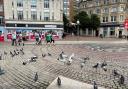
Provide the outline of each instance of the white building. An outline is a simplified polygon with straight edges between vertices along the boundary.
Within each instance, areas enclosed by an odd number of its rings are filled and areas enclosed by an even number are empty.
[[[52,30],[53,31],[57,33],[57,34],[61,34],[63,31],[63,0],[4,0],[4,6],[5,24],[5,28],[7,29],[7,33],[9,33],[13,32],[13,30],[19,31],[27,33],[33,32],[33,31],[37,30],[43,33],[44,32]]]

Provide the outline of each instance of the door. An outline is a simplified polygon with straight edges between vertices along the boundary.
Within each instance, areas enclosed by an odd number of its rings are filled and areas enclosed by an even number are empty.
[[[122,31],[119,31],[119,38],[122,38]]]

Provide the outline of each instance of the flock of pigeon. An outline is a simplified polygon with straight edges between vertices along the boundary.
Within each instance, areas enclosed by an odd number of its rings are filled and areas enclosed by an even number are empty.
[[[73,53],[69,56],[68,56],[62,51],[59,55],[58,59],[56,60],[63,62],[65,63],[63,64],[71,65],[73,61],[75,58],[74,56],[76,55]],[[12,57],[19,55],[19,54],[24,55],[25,53],[23,48],[19,49],[18,49],[11,51],[9,52],[11,53],[9,53],[5,51],[4,50],[3,55],[1,52],[0,56],[0,60],[4,60],[2,59],[3,57],[1,56],[6,55],[10,55]],[[108,66],[106,61],[105,61],[101,63],[97,63],[91,67],[97,70],[98,68],[102,68],[106,73],[107,69],[106,66]],[[119,82],[120,86],[122,83],[123,85],[125,80],[124,76],[118,73],[117,70],[113,70],[113,74],[115,77],[119,77]],[[38,58],[38,56],[34,56],[29,59],[23,62],[22,64],[25,65],[32,62],[36,62]],[[83,57],[83,62],[82,62],[80,67],[83,68],[87,61],[91,59],[88,57],[84,58]],[[46,54],[42,54],[42,56],[43,58],[47,56],[52,56],[52,54],[48,53]],[[36,73],[34,79],[34,81],[37,81],[38,79],[38,73]],[[4,70],[0,67],[0,75],[3,74],[4,74]],[[59,83],[60,83],[60,79],[58,79]],[[96,81],[94,84],[96,85]],[[57,84],[60,85],[61,85],[61,84]]]

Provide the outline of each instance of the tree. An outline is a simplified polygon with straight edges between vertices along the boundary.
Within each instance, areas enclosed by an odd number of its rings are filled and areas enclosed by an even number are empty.
[[[99,19],[98,15],[94,14],[92,14],[89,16],[86,12],[82,11],[74,17],[75,21],[76,24],[77,20],[81,21],[80,22],[80,26],[84,31],[87,27],[90,31],[92,28],[93,32],[95,30],[97,30],[97,29],[100,25],[100,17]]]
[[[68,28],[69,21],[66,16],[67,15],[63,14],[63,18],[64,28],[64,32],[67,32]]]
[[[90,19],[90,27],[94,30],[96,30],[100,25],[100,17],[99,19],[98,15],[94,14],[91,14]]]
[[[76,24],[77,20],[81,21],[80,22],[80,27],[83,29],[88,28],[90,21],[88,14],[85,12],[83,11],[81,12],[74,17],[75,21]]]

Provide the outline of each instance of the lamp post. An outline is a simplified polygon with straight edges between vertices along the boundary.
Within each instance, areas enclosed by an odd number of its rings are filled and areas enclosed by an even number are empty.
[[[77,35],[79,39],[80,32],[79,29],[80,31],[79,27],[80,21],[79,20],[78,18],[76,24],[77,26]],[[77,11],[78,17],[79,19],[79,1],[81,0],[76,0],[77,2]],[[77,38],[77,40],[78,40],[78,39]]]
[[[77,33],[79,37],[80,35],[80,29],[79,28],[80,22],[81,21],[77,20]]]

